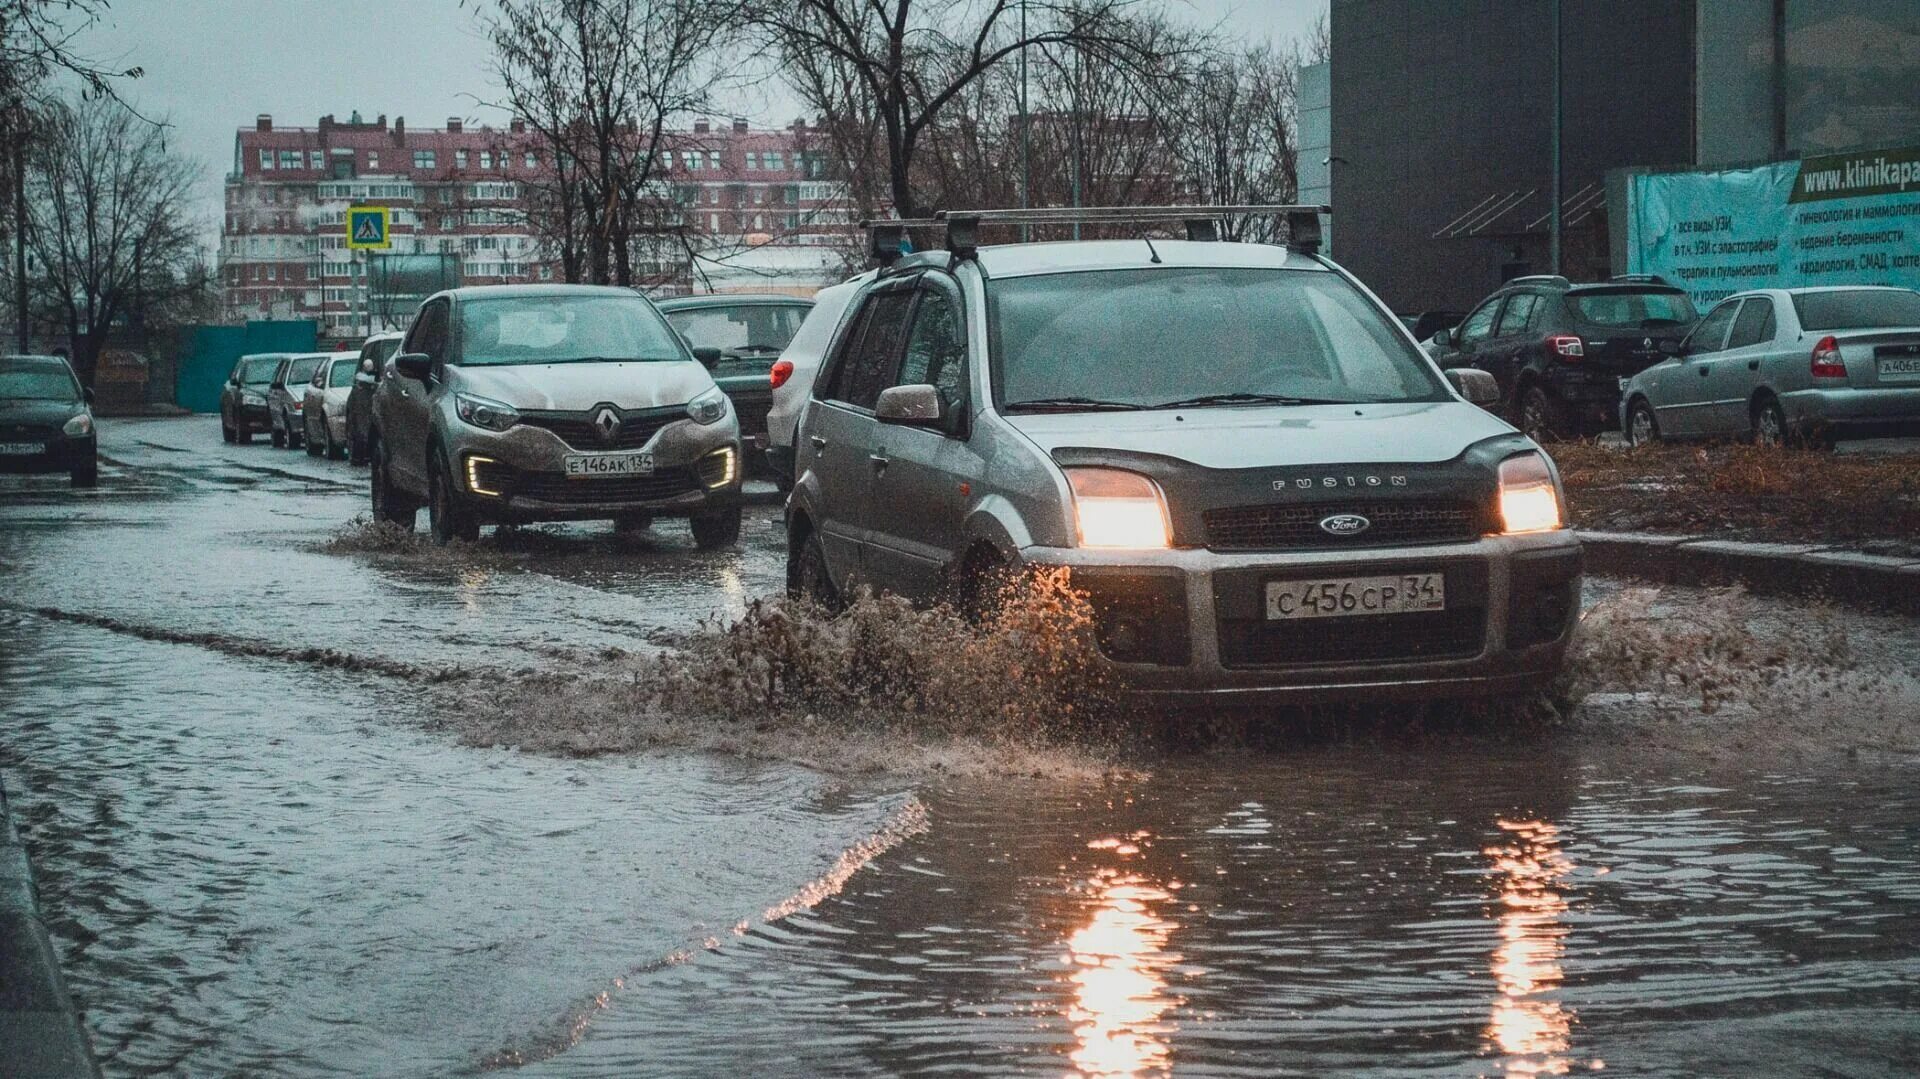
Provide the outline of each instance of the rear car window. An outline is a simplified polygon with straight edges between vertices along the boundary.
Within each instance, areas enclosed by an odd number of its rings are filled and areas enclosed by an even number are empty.
[[[1794,294],[1793,301],[1802,328],[1808,332],[1842,329],[1920,326],[1920,292],[1901,290],[1843,290],[1828,292]]]
[[[314,374],[324,357],[314,357],[294,360],[286,380],[287,385],[292,385],[311,381]]]
[[[1608,327],[1653,328],[1690,324],[1698,318],[1698,314],[1685,293],[1664,291],[1619,290],[1588,293],[1572,293],[1568,298],[1582,322]]]
[[[724,352],[743,353],[771,358],[784,349],[799,329],[808,310],[805,305],[743,304],[732,306],[679,310],[666,313],[668,323],[695,347],[720,349]]]
[[[329,386],[334,388],[347,387],[351,385],[357,369],[355,364],[343,359],[334,364],[329,373]]]

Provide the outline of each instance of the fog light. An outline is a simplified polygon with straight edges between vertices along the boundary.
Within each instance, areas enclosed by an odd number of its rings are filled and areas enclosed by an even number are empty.
[[[1564,520],[1557,486],[1543,456],[1530,453],[1503,460],[1499,467],[1499,503],[1504,533],[1511,534],[1547,531],[1563,528]]]
[[[718,479],[707,484],[708,489],[718,489],[731,485],[735,480],[737,472],[737,456],[733,447],[729,446],[708,455],[709,459],[718,460],[720,464],[720,475]]]
[[[494,459],[483,456],[468,454],[465,462],[467,486],[470,493],[487,496],[499,496],[502,492],[488,487],[481,481],[479,469],[483,465],[492,465],[497,463]]]

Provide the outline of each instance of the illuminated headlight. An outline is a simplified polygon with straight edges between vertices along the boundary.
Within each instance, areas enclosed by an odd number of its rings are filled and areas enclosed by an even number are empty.
[[[494,459],[478,455],[469,454],[465,461],[465,470],[468,490],[474,494],[488,496],[499,496],[502,492],[486,485],[481,476],[480,467],[497,463]]]
[[[465,393],[455,393],[455,412],[461,420],[471,425],[493,431],[506,431],[520,422],[520,416],[514,408],[503,403]]]
[[[737,474],[737,456],[733,447],[728,446],[709,454],[706,459],[716,462],[718,477],[705,485],[710,489],[719,489],[730,485],[735,481]]]
[[[709,425],[719,422],[727,413],[727,398],[719,388],[715,387],[695,397],[686,406],[688,416],[696,422],[703,425]]]
[[[1499,465],[1499,504],[1504,534],[1512,534],[1548,531],[1564,527],[1564,514],[1558,486],[1544,458],[1535,452],[1508,458]]]
[[[94,428],[92,417],[86,413],[81,413],[72,417],[64,424],[62,429],[64,434],[71,437],[83,437],[92,433]]]
[[[1171,530],[1164,498],[1156,484],[1140,474],[1110,468],[1071,468],[1064,470],[1074,497],[1079,546],[1092,548],[1163,549],[1170,547]]]

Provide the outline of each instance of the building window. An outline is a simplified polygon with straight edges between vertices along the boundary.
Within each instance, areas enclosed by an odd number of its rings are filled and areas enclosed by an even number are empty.
[[[723,166],[722,156],[719,151],[707,151],[707,168],[714,170],[720,170]]]
[[[368,170],[375,170],[379,168],[379,156],[377,151],[369,151],[367,156]]]
[[[272,170],[274,167],[274,161],[272,151],[264,149],[258,150],[259,158],[259,167],[263,170]]]
[[[697,171],[700,167],[700,154],[696,151],[682,151],[683,166],[690,171]]]
[[[714,213],[709,215],[709,227],[711,232],[719,233],[720,228],[720,219],[719,214]]]
[[[543,281],[547,281],[552,279],[553,271],[551,265],[542,265],[539,269],[539,278]]]
[[[413,154],[413,164],[415,169],[431,169],[436,167],[436,152],[432,150],[416,150]]]
[[[321,170],[325,168],[324,156],[321,151],[315,150],[309,152],[308,156],[309,168],[316,170]]]
[[[482,170],[488,170],[492,168],[492,152],[489,150],[481,150],[479,156],[479,168]]]
[[[530,170],[537,167],[537,157],[535,152],[531,151],[527,151],[524,155],[524,167]]]
[[[744,166],[747,171],[757,171],[759,168],[759,155],[757,152],[749,151],[744,154]]]
[[[276,267],[272,265],[268,265],[265,270],[265,277],[267,281],[273,281],[277,279]]]
[[[455,164],[458,169],[465,169],[468,167],[468,151],[464,149],[459,149],[455,151]]]
[[[753,200],[754,204],[759,205],[764,204],[766,196],[766,188],[756,186],[753,190]]]

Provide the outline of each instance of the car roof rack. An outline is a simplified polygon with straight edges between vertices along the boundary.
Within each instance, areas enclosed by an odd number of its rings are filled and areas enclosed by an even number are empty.
[[[1265,216],[1285,218],[1290,232],[1286,247],[1305,255],[1316,254],[1322,242],[1320,215],[1332,213],[1331,206],[1312,204],[1239,204],[1099,207],[1045,207],[939,211],[933,218],[864,220],[861,226],[869,232],[869,253],[880,266],[889,267],[900,258],[908,228],[945,227],[945,246],[957,259],[972,259],[978,254],[978,227],[984,224],[1018,225],[1152,223],[1181,222],[1190,241],[1214,242],[1220,240],[1219,219],[1228,216]]]
[[[1609,278],[1609,283],[1635,283],[1652,284],[1673,287],[1671,282],[1661,275],[1650,273],[1615,274]]]
[[[1570,287],[1570,280],[1562,275],[1525,275],[1512,278],[1503,283],[1503,287],[1522,284],[1553,285],[1564,287]]]

